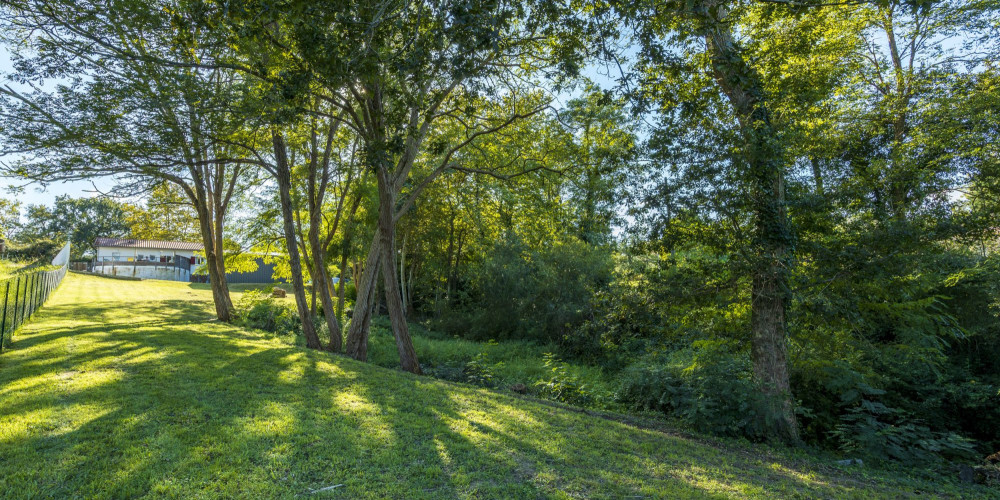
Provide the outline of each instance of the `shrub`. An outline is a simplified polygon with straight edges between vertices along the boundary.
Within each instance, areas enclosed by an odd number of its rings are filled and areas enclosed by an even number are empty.
[[[273,333],[291,333],[298,334],[301,330],[301,322],[296,312],[287,306],[279,303],[271,296],[272,286],[261,290],[252,290],[246,291],[234,306],[237,325],[267,331]]]
[[[597,395],[576,375],[571,372],[567,364],[563,362],[553,353],[545,353],[544,358],[544,365],[549,370],[550,376],[546,379],[535,382],[534,386],[537,390],[540,397],[551,399],[580,406],[594,406],[603,399]]]
[[[910,419],[902,411],[888,407],[880,402],[862,399],[858,405],[852,408],[842,417],[842,422],[829,434],[838,440],[843,451],[862,454],[871,458],[896,460],[910,462],[932,462],[941,458],[952,458],[967,459],[975,457],[973,441],[952,432],[942,432],[933,430]]]
[[[577,354],[580,344],[572,335],[582,323],[592,316],[591,303],[595,291],[604,288],[611,280],[612,267],[609,251],[576,240],[560,241],[542,248],[531,248],[515,238],[496,244],[485,260],[477,265],[472,273],[471,290],[467,297],[458,292],[464,311],[448,312],[451,319],[441,321],[436,327],[473,339],[530,340],[546,343],[554,342],[571,355]],[[466,319],[454,318],[456,312]]]
[[[763,408],[752,375],[749,358],[746,354],[733,351],[718,343],[698,342],[691,348],[666,354],[650,355],[628,367],[622,374],[620,386],[614,400],[630,409],[660,411],[678,419],[695,430],[717,434],[758,439],[765,437],[761,419]]]
[[[53,258],[65,244],[65,241],[61,242],[50,239],[38,239],[29,243],[19,244],[10,244],[7,249],[7,258],[11,260],[32,261]]]
[[[499,383],[499,377],[496,373],[503,367],[503,362],[493,363],[490,362],[488,352],[484,350],[478,354],[471,360],[466,363],[463,370],[464,380],[471,384],[489,388],[495,388]]]

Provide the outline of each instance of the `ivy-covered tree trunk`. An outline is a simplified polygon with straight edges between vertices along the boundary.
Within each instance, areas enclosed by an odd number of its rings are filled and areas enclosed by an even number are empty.
[[[741,159],[744,165],[754,223],[750,255],[752,272],[751,301],[752,357],[756,379],[760,385],[767,406],[762,423],[772,436],[791,442],[799,441],[799,436],[790,387],[787,357],[787,326],[786,309],[790,301],[788,278],[793,246],[791,232],[785,208],[784,149],[776,137],[761,77],[745,60],[725,21],[725,8],[711,4],[702,14],[706,29],[705,37],[715,79],[736,112],[744,142]]]

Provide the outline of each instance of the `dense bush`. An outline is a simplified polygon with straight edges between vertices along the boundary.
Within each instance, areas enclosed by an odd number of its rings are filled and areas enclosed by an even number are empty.
[[[549,372],[548,377],[535,382],[534,386],[539,396],[579,406],[598,406],[605,399],[605,395],[597,394],[578,376],[572,372],[567,364],[563,362],[553,353],[545,353],[544,358],[544,365]]]
[[[243,293],[242,297],[234,304],[236,321],[241,326],[262,330],[273,333],[286,334],[298,334],[301,330],[301,322],[295,310],[285,304],[280,303],[271,296],[272,287],[262,290],[249,290]]]
[[[28,261],[35,261],[45,259],[52,259],[66,243],[46,238],[32,240],[31,242],[22,244],[8,244],[6,251],[6,256],[9,260]]]
[[[936,431],[926,425],[922,425],[902,411],[890,408],[879,402],[862,399],[859,404],[849,409],[830,433],[839,443],[843,451],[863,454],[867,456],[882,459],[892,459],[910,462],[917,461],[932,461],[942,457],[971,459],[976,457],[972,440],[951,432]]]
[[[792,284],[804,291],[792,305],[789,316],[791,384],[805,441],[874,458],[915,461],[985,454],[1000,448],[1000,324],[999,263],[967,255],[959,249],[867,261],[854,254],[852,274],[832,266],[821,271],[803,263]],[[754,439],[763,436],[757,426],[759,412],[749,355],[749,301],[737,267],[718,257],[694,249],[667,255],[620,255],[613,283],[594,297],[594,315],[576,334],[599,346],[598,355],[588,359],[618,373],[620,384],[614,400],[630,409],[661,411],[699,430]]]
[[[692,348],[647,356],[628,367],[622,373],[620,386],[614,397],[617,402],[633,410],[653,410],[663,412],[697,430],[722,435],[764,438],[764,429],[759,427],[759,416],[764,408],[758,399],[747,354],[725,345],[713,343],[696,343]]]
[[[574,337],[580,326],[592,316],[591,304],[594,291],[605,287],[613,277],[609,251],[572,239],[541,248],[531,248],[514,238],[497,243],[484,261],[474,269],[465,300],[454,310],[437,321],[433,326],[447,332],[481,340],[491,339],[504,340],[510,339],[533,340],[542,343],[555,342],[571,352],[597,347],[592,345],[581,345]]]

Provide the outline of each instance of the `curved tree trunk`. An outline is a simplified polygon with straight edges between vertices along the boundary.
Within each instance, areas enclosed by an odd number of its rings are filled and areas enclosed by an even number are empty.
[[[211,289],[217,317],[220,321],[230,322],[233,308],[230,296],[224,280],[224,267],[220,276],[219,258],[216,249],[217,241],[213,233],[213,218],[210,214],[210,210],[207,204],[207,194],[204,184],[196,173],[194,177],[194,192],[189,191],[189,197],[197,213],[205,254]]]
[[[353,358],[362,361],[367,360],[368,333],[370,322],[371,308],[374,297],[375,288],[381,251],[381,235],[379,230],[377,229],[373,238],[361,277],[355,280],[357,295],[354,311],[348,330],[346,345],[346,353]]]
[[[396,275],[397,268],[395,254],[394,236],[395,232],[394,228],[395,196],[393,187],[387,169],[380,169],[378,182],[380,207],[379,216],[379,225],[381,240],[381,265],[386,303],[390,318],[402,369],[419,375],[421,371],[408,329],[401,295],[399,282]]]
[[[335,313],[331,292],[330,278],[323,258],[323,254],[318,233],[319,219],[318,212],[311,222],[309,232],[309,241],[311,248],[314,272],[313,281],[315,292],[319,294],[323,310],[323,315],[329,330],[330,339],[328,350],[335,352],[340,352],[342,348],[342,334],[339,322]],[[315,294],[313,300],[315,303]]]
[[[301,261],[297,243],[291,196],[291,175],[284,138],[278,132],[272,131],[272,139],[276,162],[276,176],[278,184],[286,245],[289,259],[293,290],[301,323],[307,346],[314,349],[321,349],[322,347],[312,321],[308,302],[305,296],[305,292]]]

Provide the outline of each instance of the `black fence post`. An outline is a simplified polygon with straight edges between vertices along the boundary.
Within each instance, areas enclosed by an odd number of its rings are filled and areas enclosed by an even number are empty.
[[[29,319],[33,316],[35,305],[35,299],[34,294],[36,287],[36,280],[37,274],[30,274],[28,281],[29,285],[28,285],[26,293],[27,309],[27,318]]]
[[[44,302],[44,283],[45,273],[41,271],[38,276],[38,293],[37,291],[38,300],[36,304],[36,311]]]
[[[17,281],[15,286],[14,301],[13,318],[11,331],[15,331],[18,325],[17,319],[18,307],[18,295],[21,282],[21,276],[17,276]]]
[[[4,298],[3,304],[2,319],[0,319],[0,352],[4,351],[3,350],[4,341],[6,334],[6,324],[8,308],[8,302],[10,286],[10,281],[9,278],[6,282]]]
[[[36,296],[37,286],[37,273],[33,274],[32,275],[30,280],[31,286],[29,293],[30,302],[29,307],[28,318],[32,318],[37,307],[37,300]]]
[[[29,291],[30,282],[28,276],[24,280],[24,287],[22,299],[22,307],[21,320],[19,326],[24,324],[27,320],[28,304],[30,296]]]

